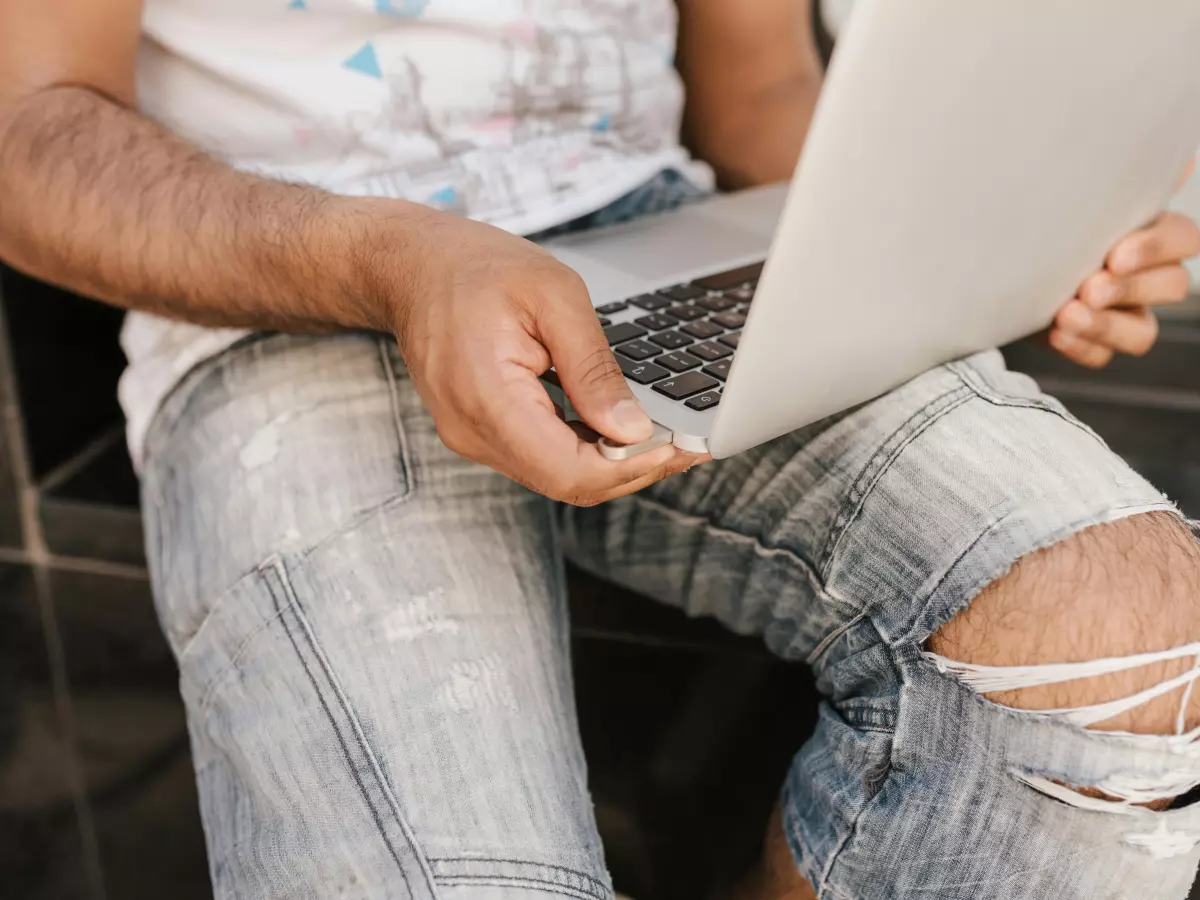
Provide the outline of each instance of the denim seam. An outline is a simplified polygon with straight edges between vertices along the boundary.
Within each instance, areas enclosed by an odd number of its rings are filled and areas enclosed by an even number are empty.
[[[575,889],[553,882],[514,878],[506,876],[453,876],[434,879],[438,884],[453,886],[486,885],[501,887],[520,887],[579,898],[583,900],[609,900],[609,894],[596,894]]]
[[[834,643],[853,627],[861,622],[867,615],[866,611],[862,610],[846,622],[833,630],[823,638],[817,646],[805,659],[805,663],[811,667],[832,647]]]
[[[789,806],[785,804],[784,823],[785,839],[794,857],[800,857],[812,863],[812,869],[816,869],[817,854],[813,853],[808,846],[803,834],[795,824],[796,817]],[[827,883],[828,872],[832,866],[827,866],[825,872],[819,875],[819,880],[812,885],[816,893],[816,900],[852,900],[843,895],[840,890]],[[831,856],[835,859],[848,838],[844,838]]]
[[[198,712],[202,713],[206,710],[215,693],[233,671],[248,648],[258,635],[281,617],[286,610],[277,610],[268,617],[256,625],[240,642],[227,664],[214,675],[198,703]],[[209,614],[200,628],[188,643],[188,651],[213,619],[217,606]],[[186,650],[178,659],[181,670],[187,654]]]
[[[817,886],[818,900],[822,900],[829,895],[844,897],[841,891],[828,883],[838,860],[857,832],[860,821],[874,805],[878,803],[894,771],[895,740],[889,743],[888,754],[888,773],[878,784],[873,795],[862,805],[829,858],[821,877],[821,884]],[[898,686],[902,687],[905,680],[905,671],[889,656],[893,675]],[[880,644],[885,644],[883,635],[874,619],[869,619]],[[903,710],[898,708],[896,713],[897,727]],[[903,694],[903,690],[898,690],[898,707]],[[890,731],[895,736],[896,727]]]
[[[577,892],[587,897],[605,900],[609,897],[609,887],[597,878],[577,869],[550,863],[518,859],[477,856],[448,856],[444,857],[431,857],[428,861],[435,880],[440,883],[449,883],[458,879],[476,881],[484,879],[544,884]],[[491,863],[499,865],[515,865],[525,867],[534,872],[526,876],[508,875],[499,872],[476,875],[461,873],[438,874],[435,870],[443,864],[452,865],[456,863]],[[536,871],[562,873],[562,880],[556,880],[550,877],[538,877]]]
[[[968,606],[979,592],[1005,575],[1019,559],[1037,551],[1051,547],[1071,536],[1094,525],[1118,520],[1141,511],[1151,511],[1157,507],[1152,504],[1139,503],[1105,507],[1095,512],[1114,514],[1106,518],[1099,518],[1095,515],[1076,520],[1057,530],[1025,551],[1005,569],[998,573],[985,573],[968,589],[958,605],[952,609],[944,621],[925,633],[921,625],[932,599],[950,576],[981,542],[1011,516],[1003,516],[990,523],[950,565],[929,591],[919,600],[917,612],[912,625],[902,636],[892,639],[885,638],[891,647],[922,642],[939,628]],[[1162,511],[1178,512],[1168,501],[1163,500]]]
[[[395,862],[412,900],[420,897],[414,890],[404,863],[383,825],[382,816],[365,785],[362,774],[354,764],[343,734],[311,667],[300,649],[296,634],[282,614],[290,608],[303,633],[304,639],[323,671],[352,730],[360,750],[370,766],[372,774],[424,877],[430,896],[437,896],[433,890],[433,876],[408,823],[401,813],[398,803],[383,774],[379,761],[364,734],[360,722],[349,701],[301,606],[281,557],[270,558],[261,568],[276,609],[280,614],[289,639],[337,738],[347,765],[371,813],[381,838]],[[279,594],[272,587],[267,573],[273,573],[284,595],[282,604]]]
[[[411,457],[407,432],[404,426],[395,371],[391,363],[388,347],[382,337],[375,342],[382,373],[387,385],[389,400],[397,442],[397,455],[398,481],[403,486],[401,492],[395,493],[378,503],[357,512],[300,554],[302,560],[332,541],[361,526],[372,518],[412,499],[415,491],[415,477]]]
[[[959,361],[948,366],[960,379],[969,388],[981,399],[996,406],[1034,410],[1053,414],[1091,437],[1107,449],[1107,443],[1094,430],[1050,400],[1033,397],[1021,397],[1004,393],[989,382],[976,370]]]
[[[943,417],[969,401],[974,395],[967,385],[940,394],[911,415],[880,444],[879,448],[865,464],[850,491],[838,519],[831,530],[819,563],[820,571],[828,573],[844,539],[857,519],[874,489],[907,447]]]
[[[669,517],[704,526],[712,533],[748,543],[757,551],[766,555],[777,554],[787,557],[803,570],[809,583],[817,592],[820,597],[845,605],[857,613],[863,611],[861,606],[853,604],[848,600],[829,589],[811,563],[788,547],[767,544],[759,536],[751,535],[720,525],[707,516],[700,516],[679,511],[640,492],[632,495],[633,502],[651,507]]]
[[[381,368],[388,388],[391,411],[395,428],[398,447],[398,464],[400,468],[400,479],[406,486],[405,495],[412,492],[412,467],[407,435],[403,422],[396,373],[391,363],[388,349],[382,336],[376,343]]]

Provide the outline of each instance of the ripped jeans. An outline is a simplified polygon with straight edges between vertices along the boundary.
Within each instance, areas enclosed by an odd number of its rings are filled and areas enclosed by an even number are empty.
[[[563,556],[604,577],[763,641],[780,657],[813,667],[824,699],[815,735],[798,751],[781,793],[782,822],[797,865],[822,898],[952,900],[1178,900],[1187,894],[1200,853],[1200,805],[1157,811],[1133,803],[1200,783],[1200,761],[1190,736],[1130,736],[1085,730],[1087,711],[1029,714],[990,703],[979,691],[1081,674],[1042,667],[1029,672],[975,669],[926,653],[926,640],[1022,557],[1094,525],[1172,507],[1077,420],[992,352],[943,366],[854,411],[596,509],[561,508],[442,446],[391,341],[371,336],[253,338],[198,368],[169,397],[150,430],[143,490],[151,572],[160,617],[179,662],[217,898],[395,898],[409,900],[535,900],[548,893],[584,900],[610,900],[611,889],[589,797],[572,696]],[[1063,785],[1097,787],[1106,800],[1075,793]]]

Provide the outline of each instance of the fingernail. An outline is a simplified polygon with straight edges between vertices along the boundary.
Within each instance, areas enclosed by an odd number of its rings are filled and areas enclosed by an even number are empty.
[[[1063,311],[1059,320],[1061,326],[1072,331],[1081,332],[1090,328],[1094,320],[1093,314],[1083,303],[1075,302],[1067,306]]]
[[[639,403],[633,397],[618,401],[612,409],[612,417],[617,426],[629,435],[648,435],[653,426],[651,421]]]

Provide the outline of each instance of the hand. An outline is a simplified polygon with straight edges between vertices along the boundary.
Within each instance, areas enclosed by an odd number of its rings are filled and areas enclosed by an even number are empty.
[[[533,243],[484,224],[432,212],[419,264],[408,269],[409,287],[394,311],[395,332],[411,378],[432,416],[442,441],[451,449],[553,499],[586,506],[628,494],[707,459],[666,446],[623,461],[605,460],[594,443],[565,422],[537,377],[554,365],[566,395],[589,427],[617,442],[631,443],[649,438],[653,425],[632,394],[611,351],[580,276]]]
[[[1069,359],[1090,368],[1102,368],[1118,353],[1140,356],[1149,351],[1158,338],[1158,322],[1152,307],[1183,301],[1189,293],[1189,275],[1182,262],[1200,253],[1200,226],[1184,215],[1166,212],[1147,227],[1124,238],[1110,252],[1104,268],[1084,281],[1076,297],[1062,307],[1049,334],[1050,344]]]

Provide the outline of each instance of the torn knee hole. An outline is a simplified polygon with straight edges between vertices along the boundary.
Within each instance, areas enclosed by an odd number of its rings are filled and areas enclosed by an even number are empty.
[[[1174,733],[1137,735],[1138,740],[1152,743],[1179,754],[1179,767],[1151,774],[1123,773],[1112,775],[1095,784],[1081,785],[1015,771],[1011,774],[1035,791],[1075,807],[1096,811],[1142,815],[1191,804],[1200,798],[1200,728],[1186,730],[1187,716],[1195,682],[1200,679],[1200,642],[1163,651],[1074,663],[1059,663],[1024,666],[984,666],[960,662],[926,651],[923,655],[944,674],[949,674],[978,693],[988,695],[1059,684],[1138,669],[1175,660],[1187,660],[1187,670],[1127,696],[1095,704],[1040,710],[1013,709],[1019,713],[1052,718],[1101,733],[1126,734],[1122,732],[1105,732],[1100,726],[1177,691],[1181,696],[1174,720]]]
[[[1038,792],[1073,807],[1108,813],[1122,813],[1141,814],[1182,808],[1194,804],[1200,797],[1200,768],[1144,776],[1124,774],[1103,779],[1098,786],[1077,785],[1061,780],[1015,771],[1011,773],[1019,781]]]
[[[1196,772],[1186,773],[1193,786],[1173,799],[1163,799],[1142,803],[1135,803],[1120,795],[1122,791],[1135,794],[1174,790],[1170,785],[1174,772],[1155,778],[1123,778],[1121,784],[1112,784],[1117,779],[1105,779],[1106,789],[1068,785],[1060,781],[1014,771],[1013,775],[1031,789],[1071,807],[1108,814],[1130,816],[1130,829],[1121,836],[1121,843],[1147,853],[1157,859],[1165,859],[1189,853],[1200,841],[1200,833],[1173,826],[1165,819],[1154,816],[1156,812],[1192,805],[1200,798],[1200,787],[1195,786],[1200,774]],[[1182,779],[1185,773],[1181,772],[1177,776]]]
[[[1200,737],[1200,728],[1188,730],[1188,714],[1196,681],[1200,679],[1200,641],[1168,650],[1072,663],[1052,663],[1018,666],[986,666],[957,661],[927,650],[922,655],[942,673],[950,674],[977,693],[991,696],[1091,680],[1175,662],[1189,663],[1186,669],[1134,693],[1102,702],[1045,709],[1010,709],[1035,715],[1052,717],[1083,728],[1103,730],[1102,726],[1177,692],[1180,699],[1174,713],[1173,734],[1181,743],[1192,744]],[[1163,734],[1168,731],[1164,727],[1155,733]]]

